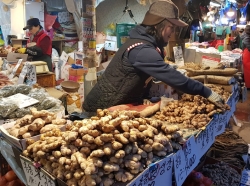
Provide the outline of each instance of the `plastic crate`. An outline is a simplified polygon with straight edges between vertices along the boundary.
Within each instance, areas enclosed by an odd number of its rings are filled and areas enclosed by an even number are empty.
[[[116,28],[117,44],[117,48],[120,48],[125,42],[129,37],[129,31],[136,26],[136,24],[122,23],[118,23],[116,24]]]

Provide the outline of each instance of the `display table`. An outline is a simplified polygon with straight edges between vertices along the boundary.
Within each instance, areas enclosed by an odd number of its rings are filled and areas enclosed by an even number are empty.
[[[54,39],[56,40],[52,40],[52,47],[54,47],[58,50],[59,56],[62,53],[65,40],[66,39]],[[13,47],[25,47],[27,43],[28,39],[18,39],[12,38],[11,40]]]

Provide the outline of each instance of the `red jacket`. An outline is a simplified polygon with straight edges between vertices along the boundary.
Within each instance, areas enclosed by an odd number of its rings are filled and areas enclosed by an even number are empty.
[[[32,41],[28,40],[28,43],[32,42],[36,42],[36,46],[40,48],[42,51],[43,56],[45,54],[49,56],[51,56],[52,52],[52,42],[50,38],[44,31],[43,29],[42,31],[41,31],[36,35],[34,37]],[[31,50],[32,50],[32,47],[28,48]],[[36,56],[35,52],[33,55],[34,56]],[[35,50],[36,48],[37,47],[33,48]],[[38,52],[37,55],[39,55],[38,53],[40,52]]]

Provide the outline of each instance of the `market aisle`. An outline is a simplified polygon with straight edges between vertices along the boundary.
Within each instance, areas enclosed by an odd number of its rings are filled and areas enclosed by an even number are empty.
[[[243,140],[249,144],[250,144],[250,90],[248,90],[248,96],[247,101],[243,103],[239,102],[238,103],[236,106],[236,110],[235,115],[238,120],[238,121],[242,123],[242,127],[237,127],[232,120],[233,119],[230,119],[230,123],[234,131],[240,135],[243,139]]]

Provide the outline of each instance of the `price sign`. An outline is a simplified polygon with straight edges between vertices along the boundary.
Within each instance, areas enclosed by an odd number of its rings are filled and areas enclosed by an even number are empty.
[[[215,132],[214,130],[215,137],[218,135],[222,134],[225,130],[225,128],[227,124],[227,122],[228,112],[223,113],[225,114],[218,114],[214,116],[214,122],[216,123],[215,126]]]
[[[164,183],[166,185],[172,185],[172,177],[173,159],[174,161],[173,155],[171,155],[167,157],[152,165],[148,168],[140,175],[133,181],[128,184],[130,186],[150,186],[159,185],[162,183]]]
[[[183,147],[183,149],[178,151],[177,152],[174,157],[174,167],[176,182],[177,186],[181,186],[185,180],[186,178],[194,168],[198,165],[200,158],[197,157],[197,149],[194,136],[193,136],[191,137],[190,137]]]
[[[10,79],[14,79],[12,78],[14,77],[17,70],[21,64],[21,63],[23,59],[19,59],[11,74],[10,74],[8,78]]]
[[[250,184],[250,170],[248,170],[244,169],[242,172],[241,182],[240,180],[241,185],[245,185],[249,186]]]
[[[28,62],[26,63],[27,73],[26,75],[27,79],[27,83],[28,85],[32,85],[36,83],[37,81],[36,73],[36,69],[35,65],[31,65],[33,64]]]
[[[214,119],[212,119],[207,126],[206,129],[199,133],[195,140],[196,142],[198,153],[197,151],[198,155],[197,155],[200,159],[202,157],[214,142],[215,138],[215,134],[214,132],[216,123]]]
[[[33,166],[31,161],[26,158],[22,156],[20,156],[22,166],[24,171],[28,186],[55,186],[55,180],[50,177],[49,175],[38,169]]]
[[[202,56],[202,62],[201,62],[203,67],[207,67],[207,66],[211,67],[215,67],[219,64],[221,59],[219,58],[212,57],[208,56]]]
[[[175,46],[177,47],[173,47],[175,61],[176,65],[182,67],[180,66],[184,66],[184,61],[183,54],[181,46]]]
[[[3,71],[6,70],[10,70],[11,69],[9,65],[9,62],[5,59],[3,59],[2,69]]]
[[[21,74],[20,72],[19,78],[17,82],[17,84],[23,84],[25,78],[28,70],[27,67],[27,62],[26,62],[22,69]]]

